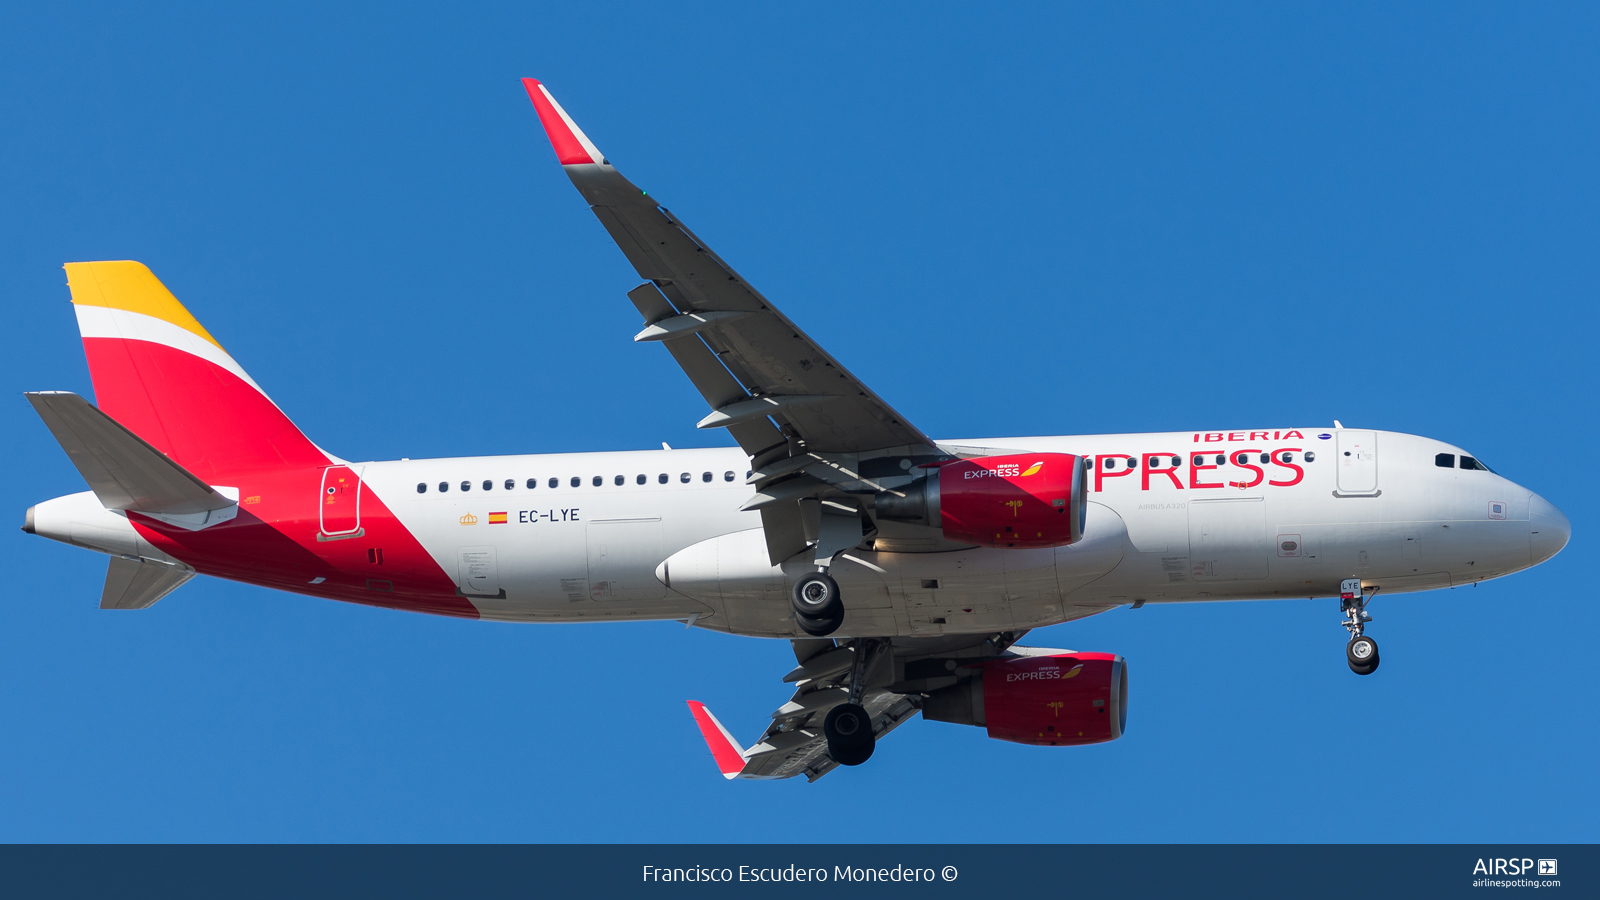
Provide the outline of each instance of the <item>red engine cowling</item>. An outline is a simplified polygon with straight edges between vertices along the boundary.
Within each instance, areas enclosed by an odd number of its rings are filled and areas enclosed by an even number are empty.
[[[976,458],[950,463],[902,488],[877,494],[874,511],[881,517],[936,526],[951,540],[1001,548],[1040,548],[1071,544],[1082,538],[1086,509],[1082,457],[1058,453],[1035,453]]]
[[[984,664],[980,674],[954,686],[933,692],[924,700],[923,715],[928,719],[986,727],[990,738],[1026,744],[1053,746],[1078,745],[1113,741],[1124,734],[1127,710],[1127,671],[1123,657],[1104,653],[1067,653],[1000,660]]]

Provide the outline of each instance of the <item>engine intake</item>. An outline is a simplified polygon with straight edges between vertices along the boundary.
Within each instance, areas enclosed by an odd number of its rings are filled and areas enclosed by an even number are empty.
[[[987,457],[951,462],[899,489],[875,494],[875,514],[883,518],[938,527],[951,540],[1001,548],[1043,548],[1075,543],[1082,537],[1086,511],[1083,459],[1073,454],[1037,453]]]
[[[1065,746],[1107,742],[1123,736],[1127,712],[1127,676],[1125,660],[1116,654],[1076,652],[998,660],[984,664],[980,673],[956,685],[930,693],[923,702],[924,719],[985,727],[990,738],[1032,745]]]

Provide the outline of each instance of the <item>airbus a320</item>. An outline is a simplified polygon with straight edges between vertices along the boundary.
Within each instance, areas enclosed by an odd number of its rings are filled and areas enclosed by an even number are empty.
[[[665,347],[710,407],[699,428],[725,430],[737,447],[360,462],[343,460],[310,441],[145,265],[127,260],[65,265],[96,401],[57,391],[27,396],[92,489],[39,503],[25,512],[25,531],[110,555],[101,607],[145,609],[197,574],[378,607],[506,622],[683,621],[696,628],[792,641],[794,693],[747,748],[700,703],[688,704],[722,774],[731,779],[815,778],[868,759],[878,741],[913,716],[985,728],[991,738],[1057,748],[1119,739],[1127,726],[1129,666],[1119,654],[1022,646],[1029,630],[1143,604],[1283,598],[1335,598],[1349,637],[1345,661],[1360,676],[1379,669],[1378,644],[1366,633],[1371,597],[1471,584],[1529,568],[1557,554],[1569,540],[1570,523],[1549,501],[1503,477],[1466,449],[1416,435],[1351,428],[1290,426],[1116,435],[932,439],[867,387],[669,212],[619,173],[537,80],[523,83],[562,168],[643,282],[627,293],[643,320],[635,341]]]

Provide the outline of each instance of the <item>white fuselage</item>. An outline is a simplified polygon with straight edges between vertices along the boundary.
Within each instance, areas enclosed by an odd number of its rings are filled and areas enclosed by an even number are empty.
[[[1304,428],[1295,430],[1042,437],[943,442],[946,447],[1073,453],[1093,459],[1085,537],[1075,545],[1037,550],[975,548],[937,552],[845,551],[832,566],[848,611],[842,635],[931,635],[1040,627],[1127,603],[1337,596],[1342,579],[1357,578],[1386,592],[1425,590],[1495,578],[1539,563],[1564,546],[1570,526],[1549,502],[1491,471],[1438,466],[1440,453],[1459,460],[1464,451],[1438,441],[1399,433]],[[484,618],[512,621],[595,621],[694,617],[702,627],[750,635],[797,637],[786,591],[796,576],[814,569],[808,552],[778,567],[768,564],[759,515],[738,509],[752,494],[743,452],[729,448],[411,460],[363,464],[360,475],[459,586]]]

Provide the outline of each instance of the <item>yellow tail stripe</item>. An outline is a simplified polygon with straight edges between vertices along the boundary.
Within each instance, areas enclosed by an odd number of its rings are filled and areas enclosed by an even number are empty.
[[[104,307],[135,312],[165,321],[195,334],[221,349],[219,344],[144,264],[134,261],[101,261],[64,264],[74,304]]]

